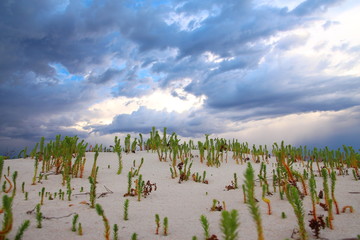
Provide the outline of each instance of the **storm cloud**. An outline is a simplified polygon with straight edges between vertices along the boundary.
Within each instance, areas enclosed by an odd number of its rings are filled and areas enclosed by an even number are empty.
[[[303,113],[354,111],[360,102],[360,75],[358,71],[359,45],[348,39],[332,43],[329,39],[314,43],[314,31],[326,35],[334,28],[344,27],[344,23],[330,14],[338,7],[342,12],[360,6],[355,0],[296,1],[295,6],[291,8],[284,3],[275,5],[262,1],[211,0],[207,1],[155,0],[151,1],[77,0],[51,0],[17,1],[5,0],[0,2],[0,103],[2,116],[0,122],[2,149],[8,149],[12,140],[21,143],[35,141],[43,135],[50,139],[59,133],[84,137],[91,133],[110,134],[129,132],[148,132],[152,126],[167,127],[186,137],[199,136],[206,133],[220,134],[240,131],[241,126],[253,121],[259,121]],[[186,102],[188,96],[204,99],[202,107],[180,112],[155,109],[148,106],[141,99],[150,95],[155,91],[169,91],[172,95]],[[107,100],[123,98],[140,103],[131,113],[115,114],[111,122],[98,123],[89,107]]]

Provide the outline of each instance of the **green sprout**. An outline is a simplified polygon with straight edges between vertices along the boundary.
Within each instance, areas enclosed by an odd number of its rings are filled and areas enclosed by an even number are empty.
[[[129,201],[129,199],[126,199],[124,203],[124,217],[123,218],[125,221],[129,219],[128,216]]]
[[[110,240],[110,227],[109,222],[104,213],[104,211],[101,205],[100,204],[96,204],[95,207],[97,214],[102,217],[105,229],[104,232],[104,236],[106,240]]]
[[[258,240],[264,240],[262,224],[262,222],[259,208],[255,200],[255,189],[254,171],[250,162],[249,162],[246,170],[244,175],[245,177],[245,189],[247,198],[247,202],[249,210],[252,216],[254,221],[256,224],[258,236]]]
[[[168,226],[169,226],[168,222],[168,218],[166,216],[163,220],[163,227],[164,229],[163,233],[166,237],[168,234]]]
[[[13,199],[7,195],[4,195],[2,199],[2,201],[3,207],[2,205],[4,216],[3,214],[2,228],[0,232],[0,239],[5,239],[7,234],[12,230],[13,220],[12,205],[12,201]]]
[[[77,231],[76,226],[79,216],[80,215],[76,214],[73,216],[72,225],[72,231],[75,232]]]
[[[206,239],[210,238],[209,227],[209,223],[207,218],[205,217],[207,216],[201,215],[200,219],[204,232],[204,238]]]
[[[29,220],[25,220],[18,229],[17,234],[16,232],[15,240],[21,240],[23,235],[26,230],[30,226],[30,222]]]
[[[93,208],[95,207],[96,195],[96,184],[93,178],[93,177],[90,176],[89,178],[90,186],[90,207]]]
[[[155,220],[156,226],[156,230],[155,234],[158,235],[159,234],[160,224],[160,219],[159,214],[155,214]]]
[[[41,206],[42,205],[38,204],[36,206],[36,216],[37,224],[37,228],[42,228],[42,222],[43,216],[41,210]]]
[[[238,232],[237,232],[239,225],[238,217],[238,213],[236,210],[232,210],[231,213],[225,210],[223,211],[222,212],[222,217],[220,221],[220,225],[224,240],[236,240],[238,237]]]
[[[307,233],[305,229],[304,214],[304,210],[303,205],[298,189],[292,185],[289,184],[287,188],[286,195],[291,206],[293,207],[295,215],[296,216],[299,228],[300,238],[302,240],[307,240],[308,238]]]
[[[118,231],[119,229],[117,224],[114,224],[113,227],[113,240],[118,240]]]

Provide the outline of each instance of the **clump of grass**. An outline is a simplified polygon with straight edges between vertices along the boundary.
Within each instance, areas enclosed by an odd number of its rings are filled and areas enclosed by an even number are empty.
[[[250,162],[248,165],[244,175],[245,177],[245,189],[247,197],[247,202],[249,210],[252,216],[254,221],[256,224],[258,236],[258,240],[264,240],[263,230],[262,226],[262,222],[259,208],[255,200],[255,192],[254,171]]]
[[[224,240],[236,240],[238,237],[238,231],[237,231],[240,224],[239,225],[238,217],[238,213],[235,209],[230,212],[224,210],[223,212],[222,210],[222,217],[220,221],[221,232],[222,231],[223,232],[223,236]]]

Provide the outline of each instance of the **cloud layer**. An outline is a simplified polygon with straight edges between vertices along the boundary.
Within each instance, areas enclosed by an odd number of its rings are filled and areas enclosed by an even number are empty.
[[[360,55],[360,46],[355,36],[340,40],[323,37],[333,32],[349,28],[349,22],[339,16],[345,15],[349,9],[360,8],[355,0],[291,1],[292,8],[281,1],[268,2],[224,0],[192,1],[171,0],[133,1],[94,0],[90,1],[64,1],[56,0],[14,1],[6,0],[0,2],[0,101],[2,116],[0,123],[1,135],[0,142],[6,150],[10,148],[9,142],[37,141],[42,135],[51,138],[59,133],[86,137],[91,132],[102,134],[115,134],[121,132],[148,132],[152,126],[166,127],[188,137],[209,133],[235,133],[252,121],[262,124],[265,119],[275,119],[300,114],[345,112],[355,120],[360,102],[360,77],[358,59]],[[139,101],[131,114],[119,114],[108,124],[95,124],[97,116],[90,107],[110,99],[125,99],[131,103],[133,98],[145,99],[158,90],[166,91],[186,102],[189,95],[203,99],[202,106],[183,112],[160,110],[149,107],[145,101]],[[348,139],[354,139],[353,143],[359,147],[359,139],[351,135]],[[341,139],[346,139],[348,128],[344,128]],[[113,112],[120,112],[114,105]],[[307,144],[300,141],[293,141],[298,144]]]

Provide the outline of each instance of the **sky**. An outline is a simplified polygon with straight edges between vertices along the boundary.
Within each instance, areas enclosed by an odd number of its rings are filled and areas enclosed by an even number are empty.
[[[139,133],[148,134],[153,126],[159,129],[167,127],[168,133],[175,132],[184,139],[201,139],[207,133],[214,137],[234,138],[252,144],[270,144],[284,140],[286,144],[338,148],[344,144],[360,149],[360,1],[354,0],[140,0],[1,0],[0,8],[0,153],[31,147],[43,136],[50,141],[58,134],[72,136],[76,135],[91,143],[112,144],[115,135],[121,137],[128,133],[135,137]]]

